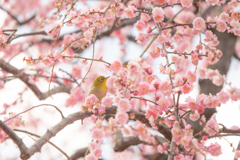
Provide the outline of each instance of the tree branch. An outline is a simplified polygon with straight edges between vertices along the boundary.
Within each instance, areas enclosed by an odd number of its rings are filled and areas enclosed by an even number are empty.
[[[36,96],[39,100],[43,100],[49,97],[48,92],[42,93],[36,85],[29,82],[29,78],[26,76],[22,75],[22,76],[17,77],[28,86],[28,88],[32,90],[32,91]],[[0,60],[0,68],[1,68],[5,71],[9,73],[14,74],[20,75],[22,74],[21,71],[9,64],[2,60]],[[52,94],[55,94],[61,92],[63,92],[70,93],[71,87],[67,86],[62,84],[57,87],[50,90],[51,95]]]
[[[23,142],[22,139],[19,138],[7,125],[0,120],[0,128],[2,128],[2,129],[13,141],[18,147],[21,153],[21,155],[25,156],[28,155],[28,149]]]
[[[19,24],[17,25],[23,25],[29,22],[33,19],[34,19],[36,15],[35,14],[27,20],[22,22],[19,21],[12,13],[0,6],[0,9],[4,11],[12,18]]]
[[[74,154],[69,157],[73,160],[76,160],[81,157],[85,157],[84,156],[88,148],[87,146],[86,148],[78,149],[77,152],[76,150]]]
[[[59,132],[67,126],[78,120],[82,120],[82,121],[86,118],[91,116],[94,113],[86,111],[84,113],[82,112],[78,112],[71,114],[68,116],[64,118],[57,124],[50,129],[39,139],[28,149],[26,147],[22,142],[18,136],[9,128],[1,121],[0,126],[2,128],[4,128],[4,130],[9,136],[9,137],[13,139],[13,140],[18,146],[21,152],[21,153],[20,157],[25,160],[26,159],[30,158],[31,156],[37,152],[39,152],[44,144],[46,143]],[[131,111],[127,113],[130,114],[134,113],[135,115],[135,119],[141,121],[142,123],[146,122],[148,126],[150,125],[148,120],[144,117],[139,112],[131,110]],[[116,114],[117,110],[117,106],[113,106],[109,108],[106,108],[106,114]],[[135,143],[133,144],[137,144],[139,141],[138,139],[130,137],[132,138],[131,141]],[[125,147],[128,147],[130,145],[125,145],[125,143],[123,143]],[[168,129],[167,133],[168,132],[171,134],[170,130]],[[125,141],[130,139],[126,139],[122,142],[127,142]],[[161,130],[160,133],[162,132]]]
[[[149,145],[153,145],[139,139],[139,137],[129,136],[131,137],[123,137],[121,132],[120,130],[118,131],[117,132],[113,134],[113,148],[115,152],[119,152],[123,151],[127,148],[133,145],[144,144]],[[158,137],[158,140],[160,143],[169,142],[169,141],[162,137]]]

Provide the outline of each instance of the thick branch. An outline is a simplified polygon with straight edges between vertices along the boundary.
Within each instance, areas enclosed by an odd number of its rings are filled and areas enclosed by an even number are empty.
[[[88,147],[80,149],[79,149],[76,151],[75,152],[70,158],[73,160],[76,160],[81,157],[84,157],[85,154],[88,148]]]
[[[21,155],[25,156],[27,155],[27,151],[28,149],[23,142],[22,139],[19,138],[7,125],[0,120],[0,129],[1,127],[3,131],[7,134],[8,134],[8,135],[18,147],[21,153]]]
[[[42,93],[36,85],[29,82],[29,78],[26,76],[19,76],[18,78],[27,85],[29,89],[31,89],[36,96],[39,100],[43,100],[49,97],[48,92]],[[0,68],[7,72],[16,75],[14,74],[20,75],[22,74],[21,71],[9,64],[2,60],[0,60]],[[55,94],[61,92],[63,92],[70,93],[71,87],[64,85],[59,85],[59,86],[50,90],[51,95],[52,94]]]

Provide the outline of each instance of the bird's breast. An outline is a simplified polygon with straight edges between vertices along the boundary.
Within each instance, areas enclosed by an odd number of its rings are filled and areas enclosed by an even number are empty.
[[[107,90],[108,89],[103,89],[95,87],[92,87],[89,91],[88,96],[92,94],[94,94],[99,100],[100,102],[102,98],[106,96]]]

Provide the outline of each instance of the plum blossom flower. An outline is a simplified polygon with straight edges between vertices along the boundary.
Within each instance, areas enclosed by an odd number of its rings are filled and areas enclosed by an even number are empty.
[[[188,8],[192,6],[192,4],[193,0],[181,0],[182,7],[187,7]]]
[[[92,152],[96,157],[100,159],[101,157],[102,159],[102,150],[99,148],[97,148],[92,151]]]
[[[200,117],[200,116],[197,110],[195,110],[195,112],[191,114],[189,118],[193,121],[195,121],[199,119]]]
[[[151,82],[149,90],[152,92],[158,92],[160,89],[160,81],[157,79],[155,79]]]
[[[127,113],[119,112],[118,112],[115,117],[116,117],[117,122],[122,125],[126,124],[129,118]]]
[[[42,61],[43,64],[47,66],[51,66],[55,63],[54,62],[51,58],[47,57],[45,57]]]
[[[150,20],[152,18],[146,13],[141,13],[141,20],[142,20],[146,22]]]
[[[82,74],[81,76],[82,71],[80,67],[77,65],[73,65],[72,71],[71,74],[73,78],[81,78]]]
[[[115,61],[111,64],[110,69],[110,70],[116,73],[121,69],[122,65],[119,61]]]
[[[67,107],[76,105],[78,102],[78,97],[74,95],[71,95],[66,101],[65,106]]]
[[[217,97],[219,98],[220,103],[226,104],[225,103],[229,100],[229,96],[227,92],[222,91],[219,93],[217,93]]]
[[[228,90],[228,91],[230,95],[231,100],[234,101],[238,101],[236,100],[240,99],[240,90],[236,88],[232,88]]]
[[[128,7],[128,9],[127,7],[124,11],[126,19],[127,18],[131,18],[135,17],[136,13],[135,15],[133,8]]]
[[[92,94],[90,95],[87,97],[86,96],[85,103],[86,105],[91,106],[100,101],[98,99],[94,94]]]
[[[192,83],[196,81],[196,74],[192,73],[194,72],[189,71],[188,70],[187,75],[188,82]]]
[[[119,110],[123,112],[128,112],[130,110],[131,106],[130,101],[129,103],[129,99],[125,98],[121,99],[120,99],[118,107]]]
[[[204,29],[206,24],[205,23],[204,19],[200,17],[198,17],[194,19],[193,24],[194,29],[199,30],[200,30]]]
[[[103,138],[103,131],[101,129],[97,128],[93,130],[92,133],[92,139],[97,140],[102,140]]]
[[[216,120],[216,115],[213,115],[211,118],[206,124],[204,128],[204,131],[210,135],[215,135],[219,130],[219,126]]]
[[[147,40],[147,35],[143,34],[144,33],[139,33],[139,34],[136,38],[138,44],[143,45],[147,42],[148,38]]]
[[[162,153],[167,150],[167,145],[169,144],[165,142],[165,143],[162,144],[164,145],[160,145],[158,146],[158,150],[161,154]]]
[[[161,111],[167,111],[169,106],[170,106],[170,104],[169,100],[165,98],[161,98],[158,102],[159,105],[156,107]]]
[[[164,44],[166,41],[166,36],[162,34],[163,35],[159,35],[157,38],[157,42],[161,44]]]
[[[181,87],[181,91],[185,94],[189,93],[192,89],[192,87],[187,83],[185,84],[183,84],[185,85]]]
[[[227,12],[222,12],[219,17],[219,20],[221,20],[225,22],[227,22],[229,19],[229,14],[225,13]]]
[[[220,32],[224,32],[227,28],[227,26],[225,22],[221,20],[220,19],[217,23],[217,30]]]
[[[84,37],[87,43],[88,41],[90,43],[92,39],[93,35],[93,33],[89,30],[88,30],[84,32]]]
[[[137,30],[139,31],[143,31],[143,30],[145,26],[145,22],[141,20],[139,21],[137,21],[136,26]]]
[[[163,21],[164,17],[164,13],[163,9],[159,7],[155,7],[152,12],[152,16],[154,20],[154,21],[158,23]]]
[[[138,91],[139,95],[144,95],[148,94],[149,90],[149,85],[145,82],[141,82],[139,85]]]
[[[197,105],[194,99],[193,99],[189,97],[187,98],[186,98],[185,102],[187,102],[187,106],[190,110],[195,111],[197,109]]]
[[[60,52],[59,52],[57,49],[53,55],[55,59],[60,59],[62,57]]]
[[[205,151],[209,152],[212,156],[218,156],[222,154],[221,147],[216,141],[213,145],[211,142],[211,145],[206,148]]]
[[[102,104],[107,107],[111,107],[113,103],[112,98],[107,96],[102,99]]]

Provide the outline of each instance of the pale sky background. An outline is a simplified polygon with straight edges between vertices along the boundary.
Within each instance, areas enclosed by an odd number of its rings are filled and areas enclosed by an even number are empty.
[[[76,150],[83,147],[87,147],[89,142],[91,142],[91,138],[89,130],[93,124],[86,121],[84,121],[84,126],[81,125],[81,121],[78,121],[73,124],[68,126],[60,132],[50,141],[54,143],[69,155],[71,155]],[[47,130],[56,124],[61,120],[60,114],[51,107],[44,106],[46,107],[41,107],[31,110],[31,114],[27,113],[22,115],[25,122],[25,127],[21,127],[21,129],[35,133],[42,136]],[[61,93],[53,95],[54,99],[48,98],[40,102],[33,93],[29,90],[23,94],[23,103],[10,108],[7,112],[12,112],[19,113],[33,106],[41,104],[50,104],[58,106],[63,112],[64,116],[71,114],[80,110],[80,104],[67,108],[65,107],[65,103],[69,95],[65,93]],[[224,124],[227,128],[235,125],[239,126],[240,118],[240,114],[239,110],[240,102],[229,102],[217,109],[217,118],[218,122]],[[104,39],[96,43],[96,51],[100,51],[100,45],[104,44],[102,52],[103,53],[103,59],[111,63],[113,60],[117,60],[120,56],[121,53],[118,38],[104,38]],[[2,110],[3,103],[12,103],[16,98],[18,93],[24,90],[25,86],[22,82],[16,79],[6,83],[5,88],[0,91],[0,113]],[[19,151],[16,145],[10,140],[9,140],[0,145],[0,160],[7,158],[12,159],[18,159]],[[37,153],[29,159],[31,160],[40,159],[49,159],[48,155],[51,151],[52,158],[60,160],[66,159],[61,153],[50,145],[48,143],[42,147],[41,153]],[[227,76],[228,82],[232,82],[233,86],[240,88],[240,76],[239,72],[240,66],[240,62],[232,57],[232,62]],[[214,157],[208,156],[208,159],[233,159],[234,155],[230,146],[226,140],[212,139],[208,143],[212,143],[216,141],[221,144],[223,154],[218,157]],[[138,46],[130,41],[126,48],[127,53],[131,53],[132,54],[126,58],[129,59],[135,58],[140,55],[144,48]],[[106,138],[106,144],[102,145],[103,153],[103,158],[108,160],[113,157],[111,145]],[[22,52],[10,62],[19,69],[26,67],[26,64],[22,62],[22,58],[25,56]],[[29,147],[34,143],[34,140],[24,133],[18,133],[19,136],[23,138],[24,143]],[[236,148],[240,138],[238,137],[224,137]],[[55,72],[59,68],[63,68],[67,71],[71,71],[71,65],[67,64],[62,66],[55,66]],[[158,65],[163,60],[159,59],[155,60],[155,64],[154,73],[159,75],[158,72]],[[40,120],[40,122],[36,128],[30,126],[31,119]],[[42,82],[36,84],[40,85],[42,91],[47,91],[48,84]],[[189,95],[195,99],[198,94],[197,86],[193,92]],[[90,57],[91,47],[84,52],[83,56]],[[186,96],[181,96],[180,102],[185,102]],[[26,31],[22,27],[17,33],[23,33]],[[0,17],[4,17],[6,14],[0,11]],[[104,75],[111,75],[111,72],[105,72]],[[66,30],[62,32],[69,32],[69,28]],[[228,88],[228,86],[224,86],[224,90]],[[197,81],[194,85],[198,86]],[[0,27],[2,22],[0,18]],[[136,152],[140,151],[135,148]],[[4,117],[0,116],[0,120]],[[102,64],[96,63],[101,66]],[[38,138],[32,137],[36,139]]]

